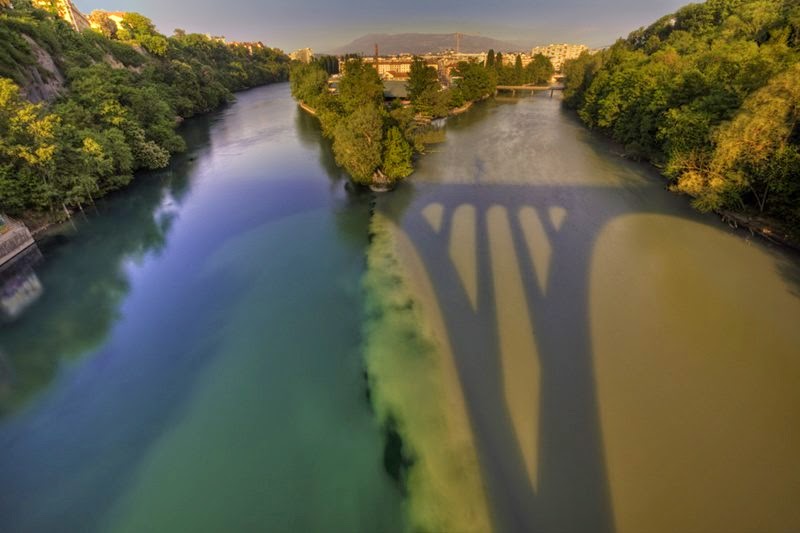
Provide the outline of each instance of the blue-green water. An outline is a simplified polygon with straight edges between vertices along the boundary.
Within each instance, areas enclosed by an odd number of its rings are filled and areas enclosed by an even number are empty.
[[[0,532],[396,531],[625,532],[633,533],[795,531],[800,527],[800,388],[800,264],[796,257],[691,209],[686,199],[668,192],[653,169],[618,157],[616,148],[584,129],[554,97],[486,101],[447,123],[447,140],[421,159],[412,178],[389,195],[351,195],[314,118],[298,110],[284,84],[241,93],[233,106],[183,127],[190,150],[167,171],[144,176],[47,240],[13,272],[0,269],[0,319],[0,348]]]
[[[42,244],[43,259],[34,267],[44,293],[19,317],[0,329],[0,348],[4,363],[0,433],[0,531],[391,531],[404,529],[401,492],[383,467],[384,437],[367,400],[361,353],[361,280],[367,236],[369,199],[347,195],[313,119],[297,112],[283,84],[239,94],[237,103],[210,118],[194,120],[183,129],[191,148],[169,171],[138,177],[138,183],[98,206],[97,213],[76,221],[77,231]]]

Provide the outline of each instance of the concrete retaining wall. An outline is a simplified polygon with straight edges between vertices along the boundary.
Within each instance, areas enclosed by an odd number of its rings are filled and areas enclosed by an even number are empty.
[[[9,228],[0,235],[0,265],[4,264],[34,243],[34,241],[29,231],[24,225],[10,222],[5,225]]]

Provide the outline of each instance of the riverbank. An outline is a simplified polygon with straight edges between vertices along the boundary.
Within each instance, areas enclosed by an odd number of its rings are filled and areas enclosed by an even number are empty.
[[[448,114],[450,116],[456,116],[466,112],[467,111],[474,105],[474,102],[468,102],[462,106],[455,108],[451,109]]]
[[[731,210],[713,210],[721,221],[734,229],[742,229],[748,231],[752,236],[756,236],[772,244],[796,251],[800,251],[800,235],[794,234],[777,221],[756,213],[744,212],[739,212]],[[610,152],[621,159],[636,161],[648,166],[658,173],[666,184],[666,189],[672,193],[682,196],[691,201],[691,197],[671,185],[672,181],[669,177],[665,175],[663,166],[656,165],[648,159],[633,158],[627,153],[622,145],[605,132],[590,128],[579,117],[577,111],[566,105],[562,103],[564,109],[572,116],[575,121],[592,134],[600,137],[615,148]]]
[[[785,247],[796,251],[800,251],[800,238],[787,231],[776,221],[756,215],[749,215],[726,210],[716,211],[722,221],[735,229],[742,228],[750,232],[752,235],[757,236],[773,244]]]
[[[180,156],[184,151],[180,150],[169,154],[168,165],[162,169],[155,169],[151,170],[141,169],[134,172],[132,180],[126,184],[109,190],[99,197],[93,199],[81,208],[68,208],[62,205],[62,209],[51,211],[26,211],[18,215],[18,220],[25,225],[33,237],[37,241],[46,236],[50,230],[62,224],[69,223],[72,217],[78,213],[84,213],[93,211],[95,201],[110,195],[124,192],[128,186],[143,175],[161,170],[168,169],[174,164],[175,158]],[[259,88],[286,82],[282,80],[260,84],[242,89],[234,93],[234,99],[221,102],[218,106],[203,113],[198,113],[187,119],[176,120],[173,126],[174,131],[181,136],[181,129],[193,120],[202,119],[235,103],[235,96],[240,95]]]
[[[313,116],[317,117],[317,111],[310,106],[301,101],[298,101],[298,105],[301,106],[299,107]]]

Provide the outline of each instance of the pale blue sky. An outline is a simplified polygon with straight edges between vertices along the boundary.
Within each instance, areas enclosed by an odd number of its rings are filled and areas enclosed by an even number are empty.
[[[551,42],[581,42],[593,47],[603,46],[639,27],[647,24],[685,4],[688,0],[509,0],[499,3],[483,0],[405,0],[401,2],[381,2],[377,0],[199,0],[187,1],[165,0],[73,0],[79,9],[87,13],[95,9],[137,11],[151,18],[162,33],[169,34],[177,27],[193,32],[223,35],[232,40],[259,40],[287,51],[308,46],[320,51],[337,47],[367,33],[392,33],[415,32],[447,33],[458,32],[483,35],[500,39],[533,41],[543,44]]]

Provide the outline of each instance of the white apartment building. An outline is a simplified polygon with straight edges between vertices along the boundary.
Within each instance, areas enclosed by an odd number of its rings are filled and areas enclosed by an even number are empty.
[[[574,59],[580,56],[583,52],[588,51],[588,47],[584,45],[574,44],[565,44],[552,44],[545,46],[534,47],[531,52],[531,56],[541,54],[550,59],[556,71],[559,72],[562,70],[564,64],[567,60]]]

